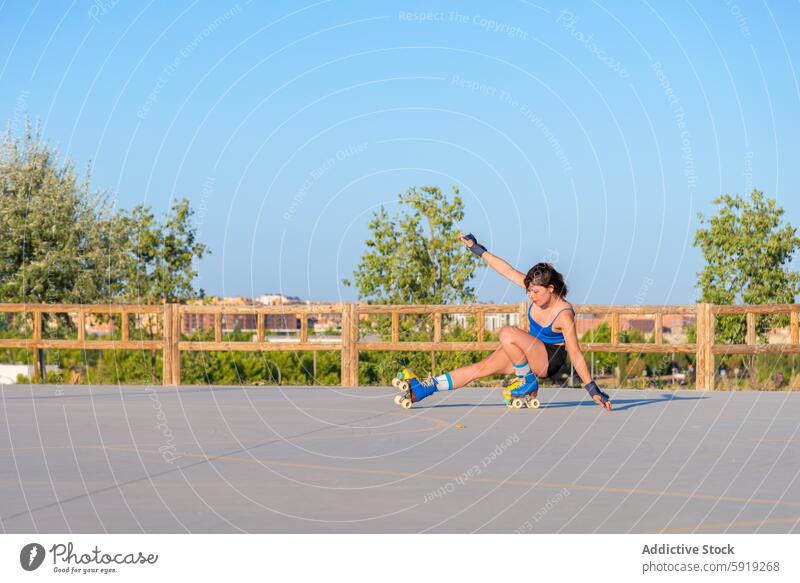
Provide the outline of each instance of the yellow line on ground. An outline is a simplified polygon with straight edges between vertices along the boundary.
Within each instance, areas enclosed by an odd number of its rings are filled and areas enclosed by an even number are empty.
[[[725,496],[676,491],[665,491],[635,488],[607,487],[593,485],[569,483],[543,482],[528,480],[510,479],[506,480],[489,478],[475,477],[467,479],[471,482],[498,485],[507,485],[530,486],[559,489],[571,489],[580,491],[618,493],[673,498],[686,498],[697,500],[776,505],[791,507],[800,507],[800,501],[793,501]],[[319,464],[315,464],[269,459],[255,459],[247,457],[221,455],[217,456],[208,456],[186,452],[179,452],[180,456],[209,461],[231,461],[261,465],[287,467],[302,469],[395,477],[420,478],[441,481],[456,481],[462,476],[412,472],[397,470],[360,468]],[[158,451],[139,450],[139,452],[160,455]],[[124,449],[115,449],[115,451],[132,451]]]

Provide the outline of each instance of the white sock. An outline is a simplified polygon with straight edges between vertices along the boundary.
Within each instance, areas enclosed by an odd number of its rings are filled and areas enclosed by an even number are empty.
[[[434,382],[437,390],[452,390],[453,388],[452,380],[448,372],[444,374],[434,378]]]
[[[516,376],[524,378],[527,374],[531,372],[528,361],[525,361],[521,364],[513,364],[515,371]]]

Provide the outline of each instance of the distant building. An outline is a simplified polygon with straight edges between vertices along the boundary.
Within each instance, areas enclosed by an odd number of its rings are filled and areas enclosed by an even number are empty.
[[[504,326],[518,326],[520,318],[519,312],[511,313],[486,313],[484,321],[484,330],[494,332],[500,329]],[[442,324],[445,330],[451,327],[457,327],[468,328],[468,316],[474,316],[473,314],[447,314],[445,321],[448,324]]]
[[[484,326],[485,330],[493,332],[500,330],[504,326],[511,326],[515,327],[519,325],[520,315],[517,311],[513,313],[502,313],[486,314]]]
[[[662,334],[671,335],[678,339],[685,339],[687,327],[695,322],[694,316],[686,315],[666,315],[662,315]],[[629,315],[621,314],[619,318],[619,327],[621,332],[635,330],[647,334],[653,334],[655,329],[655,321],[654,316],[650,317],[638,315]],[[576,318],[576,329],[579,337],[595,329],[605,322],[610,327],[610,315],[578,314]]]
[[[299,297],[293,296],[288,296],[281,294],[267,294],[255,297],[252,301],[257,304],[264,305],[276,305],[299,304],[310,304],[310,301],[302,301]]]
[[[255,308],[261,306],[272,306],[311,305],[315,302],[281,294],[266,294],[252,299],[243,297],[221,298],[213,297],[206,301],[193,303],[189,305],[214,305],[251,306]],[[264,314],[264,324],[265,330],[275,334],[296,334],[301,328],[301,318],[288,310],[286,314]],[[253,313],[222,314],[222,333],[228,333],[237,329],[241,331],[256,332],[258,328],[257,314]],[[183,334],[190,334],[198,330],[209,332],[214,331],[214,314],[189,313],[183,315],[181,328]],[[308,314],[307,324],[310,335],[316,328],[337,332],[341,330],[341,313],[330,314]]]

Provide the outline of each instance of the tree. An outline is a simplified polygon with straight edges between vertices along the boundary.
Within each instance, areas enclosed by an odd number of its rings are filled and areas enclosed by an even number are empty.
[[[452,202],[435,186],[414,187],[399,195],[399,204],[411,211],[390,217],[383,206],[375,213],[369,225],[373,235],[366,241],[367,249],[354,273],[355,282],[360,298],[371,303],[416,304],[442,304],[475,301],[474,289],[467,284],[473,276],[477,262],[471,254],[465,252],[463,246],[458,240],[455,225],[464,218],[463,203],[455,186]],[[344,285],[353,285],[350,280],[344,279]]]
[[[366,242],[366,250],[354,274],[354,284],[348,279],[343,280],[344,285],[355,285],[361,299],[373,303],[400,304],[432,304],[469,303],[475,301],[474,288],[468,285],[478,263],[477,258],[466,250],[458,239],[456,225],[464,219],[463,203],[455,186],[451,200],[435,186],[411,187],[397,197],[402,211],[391,217],[383,206],[374,214],[369,226],[372,235]],[[360,377],[362,383],[387,383],[402,366],[408,366],[420,374],[431,365],[432,354],[403,352],[362,353]],[[402,340],[432,340],[432,319],[428,316],[405,316],[400,319],[400,332]],[[437,371],[478,361],[483,355],[472,353],[437,355]],[[391,333],[391,320],[389,316],[379,316],[362,323],[362,331],[389,340]]]
[[[41,142],[39,129],[26,124],[23,138],[15,139],[9,132],[4,138],[0,155],[0,252],[0,301],[20,303],[90,303],[105,300],[120,290],[121,278],[118,268],[122,261],[124,250],[113,244],[119,225],[107,196],[101,193],[90,194],[88,176],[80,182],[71,163],[58,164],[56,151]]]
[[[609,324],[604,321],[592,330],[588,330],[578,338],[581,343],[607,343],[611,342],[611,330]],[[588,353],[589,360],[593,359],[598,372],[603,373],[611,372],[618,363],[619,359],[617,354],[611,353]]]
[[[701,301],[718,304],[731,304],[737,302],[748,304],[773,303],[793,303],[800,289],[800,275],[788,269],[793,255],[800,247],[800,239],[795,228],[782,222],[783,210],[774,199],[765,198],[762,192],[753,189],[749,202],[740,196],[722,195],[713,201],[719,208],[716,215],[710,218],[700,214],[701,227],[695,234],[694,245],[702,250],[707,265],[698,275],[698,286],[701,290]],[[724,343],[743,343],[747,329],[744,316],[728,316],[717,319],[717,338]],[[762,336],[781,320],[774,317],[763,317],[757,320],[757,333]]]
[[[196,241],[196,228],[189,224],[193,213],[189,206],[189,201],[184,198],[174,203],[163,225],[159,224],[150,208],[139,205],[122,218],[125,235],[123,244],[128,251],[125,262],[125,300],[137,303],[184,302],[195,297],[204,298],[204,290],[195,291],[192,284],[197,273],[194,269],[195,262],[210,252],[205,245]]]
[[[117,211],[106,193],[91,192],[89,174],[80,181],[71,162],[59,163],[57,152],[41,140],[40,131],[26,123],[26,130],[20,140],[6,133],[0,155],[0,269],[0,301],[20,303],[69,303],[84,304],[134,301],[138,303],[177,302],[197,296],[192,283],[197,274],[193,269],[193,259],[201,259],[207,251],[206,246],[196,241],[196,228],[190,224],[192,212],[186,199],[175,202],[163,225],[158,223],[150,209],[139,205],[130,213]]]

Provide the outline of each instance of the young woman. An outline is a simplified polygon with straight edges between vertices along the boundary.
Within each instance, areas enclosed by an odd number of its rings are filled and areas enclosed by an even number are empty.
[[[525,274],[515,269],[503,259],[490,253],[471,235],[458,236],[468,248],[502,276],[526,290],[531,303],[528,313],[529,332],[510,326],[504,326],[499,333],[501,347],[485,359],[434,378],[422,380],[412,376],[408,377],[406,395],[395,400],[406,407],[438,391],[457,389],[476,379],[496,374],[515,374],[517,379],[504,389],[504,399],[508,405],[517,399],[516,406],[524,402],[537,407],[538,379],[552,376],[560,369],[568,354],[574,367],[590,396],[608,412],[613,408],[608,395],[602,391],[592,379],[578,342],[573,307],[565,300],[568,290],[562,275],[549,263],[537,263]]]

